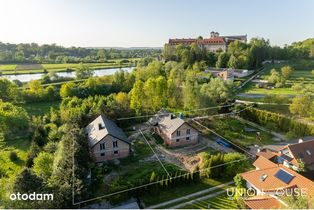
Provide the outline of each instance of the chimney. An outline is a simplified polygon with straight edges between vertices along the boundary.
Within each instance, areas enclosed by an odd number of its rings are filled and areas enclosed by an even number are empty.
[[[176,116],[174,114],[170,114],[170,119],[174,119]]]
[[[298,141],[298,143],[302,143],[303,141],[303,139],[301,137]]]
[[[105,127],[104,123],[99,123],[98,125],[98,129],[101,130],[105,128]]]

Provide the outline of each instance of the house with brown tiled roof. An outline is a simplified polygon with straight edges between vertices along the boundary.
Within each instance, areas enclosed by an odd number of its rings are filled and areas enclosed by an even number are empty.
[[[280,202],[282,202],[279,197],[293,190],[294,192],[298,191],[305,194],[314,195],[314,183],[310,180],[291,169],[281,164],[277,164],[273,162],[262,156],[259,156],[253,164],[256,168],[256,170],[249,171],[241,174],[242,178],[246,181],[246,187],[249,189],[254,189],[257,196],[269,196],[276,199]],[[250,208],[255,208],[257,204],[261,207],[262,200],[257,199],[249,200],[245,200],[246,205]],[[273,201],[274,203],[273,199],[269,199]]]
[[[314,140],[304,141],[301,138],[298,143],[293,144],[289,144],[280,149],[278,153],[278,163],[281,163],[286,166],[294,169],[297,170],[300,168],[300,160],[304,163],[306,168],[310,170],[314,170]]]

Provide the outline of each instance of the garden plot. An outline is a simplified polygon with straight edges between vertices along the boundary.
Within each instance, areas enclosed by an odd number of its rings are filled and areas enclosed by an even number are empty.
[[[228,117],[219,119],[217,118],[211,118],[200,120],[201,124],[213,130],[222,136],[236,144],[243,146],[257,145],[261,145],[273,143],[274,136],[266,132],[242,122],[234,118]],[[212,134],[206,131],[204,131],[206,137],[210,139],[214,138]]]
[[[126,158],[113,161],[106,163],[101,166],[97,166],[92,169],[92,185],[93,193],[94,197],[101,197],[127,189],[131,189],[143,185],[150,184],[153,172],[157,177],[166,179],[168,177],[168,173],[172,177],[178,171],[183,171],[173,164],[164,161],[164,158],[158,155],[158,159],[155,154],[152,150],[154,150],[154,145],[152,145],[152,148],[146,142],[144,137],[138,136],[132,143],[132,155]]]

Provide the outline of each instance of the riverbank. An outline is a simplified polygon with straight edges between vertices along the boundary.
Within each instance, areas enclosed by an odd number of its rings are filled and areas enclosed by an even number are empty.
[[[79,68],[80,64],[78,63],[71,63],[69,64],[27,64],[21,65],[23,64],[16,65],[10,64],[4,65],[0,65],[0,75],[10,75],[31,74],[45,73],[54,72],[72,72]],[[135,60],[130,61],[132,62],[124,63],[115,62],[99,63],[84,63],[87,67],[93,70],[103,69],[120,68],[131,67],[135,66],[134,62]]]
[[[28,73],[23,73],[25,74],[4,75],[0,76],[0,78],[3,77],[8,79],[12,81],[14,80],[18,80],[21,82],[28,82],[32,80],[37,80],[41,79],[43,75],[48,74],[46,73],[34,73],[32,74]],[[116,67],[114,68],[108,68],[94,69],[93,74],[93,76],[105,76],[112,75],[116,72],[121,70],[125,71],[130,72],[132,71],[134,67]],[[56,75],[60,77],[70,78],[74,78],[77,76],[76,75],[75,71],[62,71],[64,72],[58,71],[60,72],[56,72]]]

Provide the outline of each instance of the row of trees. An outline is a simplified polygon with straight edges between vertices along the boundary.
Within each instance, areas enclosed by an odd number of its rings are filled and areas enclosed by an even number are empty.
[[[107,49],[87,48],[77,47],[73,47],[67,48],[53,44],[49,45],[47,44],[43,45],[39,45],[35,43],[27,44],[16,44],[4,43],[0,42],[0,63],[68,63],[91,62],[105,62],[109,59],[132,58],[138,58],[150,56],[153,57],[157,57],[161,53],[161,49],[113,49],[115,48]]]
[[[199,154],[201,160],[198,166],[198,168],[200,171],[200,176],[202,177],[213,178],[220,178],[224,177],[228,178],[233,177],[237,174],[245,171],[249,166],[250,165],[246,156],[240,153],[235,152],[233,153],[228,153],[226,154],[220,153],[213,155],[208,154],[208,153],[203,152]]]
[[[294,119],[280,114],[267,111],[254,108],[249,108],[242,111],[239,115],[245,119],[252,121],[265,126],[271,129],[277,129],[283,132],[286,132],[288,137],[303,136],[305,136],[314,135],[314,126]]]

